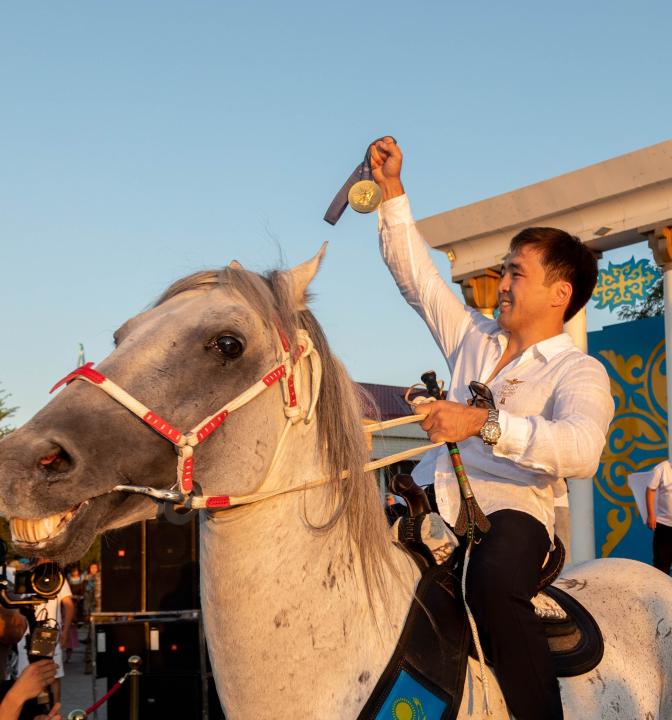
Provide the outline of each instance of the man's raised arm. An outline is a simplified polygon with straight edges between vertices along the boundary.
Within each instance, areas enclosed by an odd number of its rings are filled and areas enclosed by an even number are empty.
[[[374,180],[380,186],[383,200],[379,210],[379,228],[381,253],[404,298],[423,318],[434,338],[451,365],[451,357],[468,325],[471,315],[441,277],[429,254],[427,244],[418,231],[410,211],[410,207],[401,179],[403,156],[401,149],[389,135],[370,145],[370,162]]]

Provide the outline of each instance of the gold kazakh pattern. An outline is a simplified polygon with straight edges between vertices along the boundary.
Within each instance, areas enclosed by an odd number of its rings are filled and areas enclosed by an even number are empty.
[[[592,297],[595,302],[596,309],[607,308],[611,309],[624,304],[631,305],[644,300],[651,286],[660,276],[660,271],[645,258],[635,262],[634,255],[630,260],[620,264],[609,263],[608,268],[599,271],[597,283]]]
[[[635,354],[625,357],[610,349],[598,352],[609,373],[612,393],[615,401],[615,415],[610,427],[600,469],[595,479],[595,488],[611,506],[607,513],[607,523],[609,531],[601,548],[601,556],[606,557],[610,555],[629,530],[634,519],[640,517],[635,501],[627,484],[628,474],[646,470],[667,457],[667,403],[665,377],[665,352],[664,339],[655,345],[647,359]]]

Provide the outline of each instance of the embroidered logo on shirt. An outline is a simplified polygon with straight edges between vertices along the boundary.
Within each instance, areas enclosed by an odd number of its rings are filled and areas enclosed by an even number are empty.
[[[505,378],[506,385],[500,389],[500,396],[498,402],[499,405],[504,405],[507,399],[513,396],[517,392],[518,386],[526,382],[515,378],[509,379]]]

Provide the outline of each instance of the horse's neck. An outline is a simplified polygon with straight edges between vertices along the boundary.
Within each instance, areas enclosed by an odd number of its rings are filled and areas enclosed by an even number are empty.
[[[409,606],[415,580],[414,571],[406,558],[395,551],[394,560],[400,577],[394,578],[390,568],[382,568],[390,590],[387,604],[374,594],[377,625],[368,602],[358,559],[345,544],[338,528],[323,534],[308,527],[303,510],[311,521],[311,509],[320,506],[322,489],[310,490],[306,506],[303,493],[286,494],[242,510],[222,520],[207,520],[202,524],[201,555],[202,598],[208,642],[218,688],[228,718],[275,718],[282,714],[279,708],[310,708],[315,717],[356,717],[388,661],[395,646]],[[297,474],[311,471],[305,465]]]

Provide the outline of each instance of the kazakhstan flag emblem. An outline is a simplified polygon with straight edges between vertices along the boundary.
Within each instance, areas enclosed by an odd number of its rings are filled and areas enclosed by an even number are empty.
[[[427,720],[426,716],[423,710],[421,701],[418,698],[414,697],[412,699],[404,698],[398,698],[395,702],[392,709],[392,716],[393,720]]]
[[[439,697],[421,682],[403,669],[399,673],[376,714],[374,720],[440,720],[447,708],[447,702]]]

